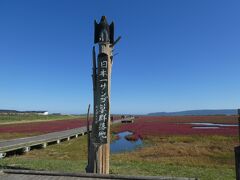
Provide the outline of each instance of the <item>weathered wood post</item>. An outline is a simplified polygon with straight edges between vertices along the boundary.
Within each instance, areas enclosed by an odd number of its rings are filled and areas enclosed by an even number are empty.
[[[239,137],[238,136],[239,142],[239,146],[238,146],[234,148],[235,154],[235,160],[236,176],[236,180],[240,180],[240,109],[238,109],[238,123]]]
[[[114,46],[120,39],[120,37],[114,42],[114,26],[113,21],[110,25],[108,24],[105,16],[102,16],[100,23],[94,22],[95,27],[94,38],[94,43],[99,45],[99,49],[96,63],[96,56],[95,47],[93,47],[93,72],[92,76],[93,80],[94,100],[94,115],[93,119],[92,128],[89,157],[91,155],[87,169],[87,172],[93,172],[103,174],[109,174],[109,167],[110,145],[110,97],[111,81],[111,77],[113,57],[112,51]]]

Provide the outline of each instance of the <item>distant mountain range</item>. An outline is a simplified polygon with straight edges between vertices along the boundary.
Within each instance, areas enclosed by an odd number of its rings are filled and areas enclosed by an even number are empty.
[[[213,110],[208,109],[204,110],[191,110],[175,112],[160,112],[150,113],[146,115],[153,116],[188,116],[193,115],[197,116],[214,115],[236,115],[237,113],[237,109],[217,109]]]

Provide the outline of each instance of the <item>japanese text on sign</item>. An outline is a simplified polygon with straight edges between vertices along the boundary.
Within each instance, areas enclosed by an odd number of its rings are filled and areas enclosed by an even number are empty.
[[[95,135],[95,139],[96,143],[103,144],[107,143],[107,134],[109,114],[109,104],[108,85],[108,56],[105,54],[100,54],[98,58],[98,77],[97,84],[98,98],[97,109],[96,122],[95,126],[97,134]]]

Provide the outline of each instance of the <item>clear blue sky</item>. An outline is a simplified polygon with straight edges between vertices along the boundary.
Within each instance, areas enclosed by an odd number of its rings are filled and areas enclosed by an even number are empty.
[[[160,111],[175,111],[195,109],[240,108],[240,0],[234,0],[174,0],[123,0],[119,1],[107,0],[82,1],[78,0],[56,0],[26,1],[0,0],[0,109],[35,110],[47,110],[51,112],[74,113],[85,113],[87,109],[87,104],[92,102],[91,59],[91,49],[93,45],[93,23],[94,19],[100,20],[101,15],[106,15],[109,22],[115,21],[116,36],[121,35],[123,39],[116,47],[116,51],[120,54],[114,58],[112,80],[111,108],[112,113],[144,113]]]

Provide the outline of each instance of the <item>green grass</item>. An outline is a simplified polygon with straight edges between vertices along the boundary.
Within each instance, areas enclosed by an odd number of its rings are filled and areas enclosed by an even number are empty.
[[[45,121],[58,120],[71,119],[83,117],[85,116],[66,115],[43,115],[31,114],[23,115],[25,114],[20,115],[10,114],[8,115],[0,115],[0,124],[17,123],[32,122]]]
[[[0,160],[0,168],[22,168],[26,169],[43,170],[53,171],[66,172],[85,172],[85,170],[84,170],[87,163],[87,161],[83,161],[65,160],[61,160],[57,159],[57,160],[52,159],[38,158],[26,158],[12,157],[14,158],[3,159],[5,160]]]
[[[235,173],[234,169],[227,167],[214,168],[208,167],[197,167],[186,166],[171,164],[156,163],[146,162],[135,161],[131,162],[126,161],[122,162],[117,162],[113,161],[111,164],[111,173],[116,174],[137,175],[163,176],[186,177],[190,177],[194,178],[197,177],[201,179],[202,180],[235,180]]]
[[[134,162],[124,161],[118,161],[118,162],[111,160],[110,171],[111,174],[132,175],[136,175],[165,176],[188,177],[197,177],[203,180],[235,180],[235,170],[224,166],[220,168],[195,167],[183,166],[171,164],[163,164],[146,162],[132,161]],[[70,172],[75,172],[84,173],[87,162],[86,160],[72,160],[39,158],[24,158],[14,157],[6,159],[0,161],[0,167],[5,168],[8,166],[24,168],[30,169],[45,170],[51,171]]]
[[[114,174],[135,175],[168,176],[189,177],[197,177],[203,180],[235,180],[235,175],[234,154],[233,149],[237,144],[237,137],[221,136],[198,136],[149,136],[144,139],[144,147],[133,152],[129,152],[116,154],[112,154],[110,158],[110,173]],[[5,168],[12,167],[25,168],[37,170],[42,170],[68,172],[85,172],[85,168],[87,164],[87,136],[81,136],[79,138],[49,146],[45,149],[39,149],[31,151],[21,156],[16,156],[3,159],[0,160],[0,167]]]
[[[85,167],[87,164],[87,139],[85,135],[84,137],[80,137],[76,139],[72,139],[72,140],[49,146],[45,149],[37,149],[25,154],[25,155],[6,158],[0,160],[0,167],[5,168],[11,167],[24,168],[38,170],[60,171],[69,172],[85,172]]]

